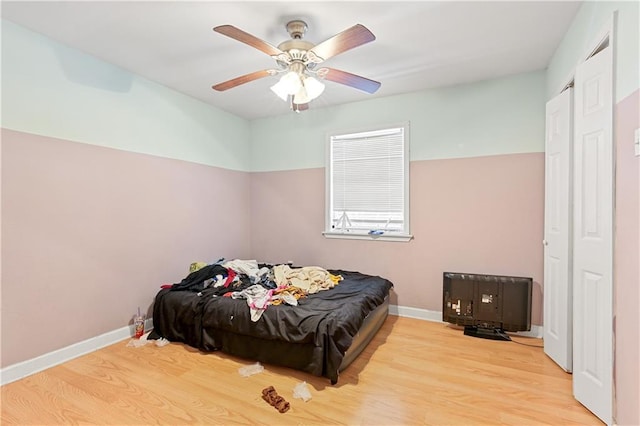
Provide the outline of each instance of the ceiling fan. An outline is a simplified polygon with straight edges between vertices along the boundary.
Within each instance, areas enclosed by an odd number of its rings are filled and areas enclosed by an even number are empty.
[[[278,83],[270,88],[285,101],[290,102],[291,108],[297,112],[308,109],[309,102],[319,96],[324,89],[324,85],[317,79],[324,79],[355,88],[371,94],[376,92],[382,83],[367,78],[334,68],[318,67],[323,61],[346,51],[375,40],[375,36],[363,25],[358,24],[316,45],[303,39],[308,26],[303,20],[291,20],[285,26],[291,38],[275,46],[231,25],[217,26],[212,30],[258,49],[276,60],[277,68],[256,71],[212,86],[215,91],[224,91],[264,77],[282,75]]]

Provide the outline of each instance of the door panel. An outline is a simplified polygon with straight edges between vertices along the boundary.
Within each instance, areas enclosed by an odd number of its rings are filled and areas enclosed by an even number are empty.
[[[612,68],[611,47],[599,52],[576,69],[575,86],[574,186],[574,230],[573,234],[574,320],[573,324],[574,340],[573,386],[575,398],[607,424],[612,424],[613,390],[613,194],[612,97]]]
[[[572,321],[571,280],[572,271],[571,252],[571,196],[571,184],[572,178],[571,169],[572,127],[573,113],[572,109],[573,91],[569,88],[546,104],[545,166],[545,215],[544,248],[544,347],[545,353],[566,371],[570,372],[572,368]]]

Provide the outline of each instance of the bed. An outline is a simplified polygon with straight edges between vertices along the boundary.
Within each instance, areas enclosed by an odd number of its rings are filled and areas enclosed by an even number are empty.
[[[171,341],[184,343],[204,351],[220,351],[247,359],[292,368],[330,379],[332,385],[337,383],[339,374],[359,355],[383,324],[388,314],[389,294],[393,284],[386,279],[357,272],[340,270],[327,270],[331,274],[342,278],[334,288],[307,295],[297,301],[297,307],[284,303],[268,306],[261,313],[259,319],[252,321],[252,312],[246,300],[229,297],[229,292],[220,288],[202,288],[206,280],[224,273],[225,269],[220,265],[208,265],[209,271],[191,272],[182,282],[160,290],[156,295],[153,308],[154,329],[150,338],[165,338]],[[247,278],[243,273],[238,276]]]

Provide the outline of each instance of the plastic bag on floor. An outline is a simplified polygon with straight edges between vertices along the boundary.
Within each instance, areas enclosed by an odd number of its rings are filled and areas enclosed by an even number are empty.
[[[162,347],[170,343],[166,338],[161,338],[155,341],[156,346],[161,347]]]
[[[306,383],[306,382],[303,381],[294,387],[293,394],[294,398],[298,398],[303,399],[304,403],[308,401],[312,398],[308,387]]]
[[[149,342],[147,340],[137,339],[133,338],[135,339],[132,339],[128,342],[127,347],[140,347],[145,345]]]
[[[150,332],[147,332],[147,333],[138,338],[134,338],[129,341],[127,345],[127,347],[140,347],[145,345],[149,342],[148,339]]]
[[[248,365],[250,366],[241,367],[238,371],[240,375],[244,377],[248,377],[252,375],[260,373],[264,371],[264,367],[258,362],[256,364]]]

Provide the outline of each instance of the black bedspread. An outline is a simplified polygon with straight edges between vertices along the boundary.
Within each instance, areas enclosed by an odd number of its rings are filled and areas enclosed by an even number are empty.
[[[344,279],[334,288],[309,295],[299,300],[298,306],[272,305],[268,307],[257,322],[252,322],[246,300],[186,290],[182,291],[163,289],[156,295],[153,312],[154,336],[182,342],[205,351],[223,350],[228,353],[255,360],[303,370],[315,375],[328,377],[333,383],[337,381],[338,371],[344,355],[367,315],[385,301],[393,284],[384,278],[340,270],[329,270],[335,275],[341,275]]]

